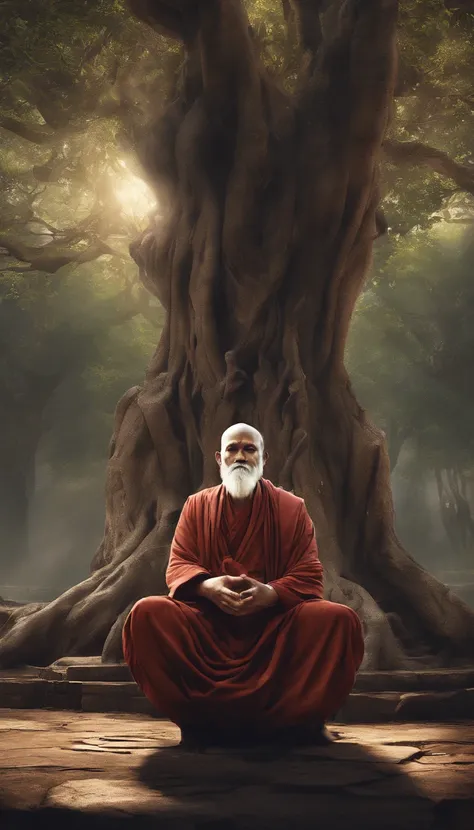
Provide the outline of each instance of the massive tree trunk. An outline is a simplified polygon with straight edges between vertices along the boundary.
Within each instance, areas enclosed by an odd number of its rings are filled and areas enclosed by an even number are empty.
[[[121,628],[127,611],[139,597],[163,591],[169,545],[180,510],[190,492],[219,482],[213,455],[223,430],[235,421],[247,421],[262,431],[271,457],[265,472],[272,481],[303,496],[316,527],[329,598],[354,606],[362,618],[366,635],[366,667],[390,668],[422,662],[438,665],[469,658],[474,650],[474,614],[403,551],[394,533],[388,457],[383,435],[372,426],[353,395],[343,361],[347,330],[377,233],[378,165],[394,87],[396,0],[348,0],[340,6],[334,1],[323,14],[317,0],[293,0],[283,5],[291,23],[296,25],[303,54],[298,93],[292,97],[274,84],[260,65],[241,0],[132,0],[136,14],[184,42],[187,56],[176,99],[149,135],[142,157],[158,196],[162,216],[131,249],[145,285],[159,298],[167,313],[166,325],[143,387],[130,390],[118,405],[108,468],[105,534],[88,579],[46,606],[15,611],[5,622],[0,648],[0,663],[47,662],[64,654],[102,653],[104,661],[121,657]]]

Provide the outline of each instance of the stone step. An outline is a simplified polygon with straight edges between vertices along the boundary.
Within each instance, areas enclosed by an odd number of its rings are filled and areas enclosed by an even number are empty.
[[[155,710],[133,681],[88,681],[47,679],[19,674],[15,677],[12,673],[9,677],[0,677],[0,708],[72,710],[94,712],[140,713],[159,718],[164,716]],[[454,689],[447,691],[402,692],[398,691],[384,692],[353,692],[342,709],[337,714],[335,721],[342,723],[375,723],[395,721],[426,721],[449,722],[456,720],[474,719],[474,688]]]
[[[468,687],[474,687],[474,667],[463,669],[448,669],[401,671],[359,672],[357,676],[354,691],[389,692],[395,691],[406,692],[431,691],[435,692],[448,691],[455,689],[464,689]]]
[[[85,665],[79,664],[75,665],[55,666],[51,666],[39,669],[38,676],[44,679],[55,680],[81,681],[92,682],[125,682],[134,680],[128,667],[125,663],[118,663],[116,664],[93,664]]]
[[[108,682],[121,682],[134,681],[128,665],[124,664],[103,664],[99,666],[71,666],[67,668],[66,675],[66,679],[71,681]]]
[[[469,669],[405,671],[360,672],[357,677],[354,690],[362,692],[390,692],[445,691],[470,687],[474,687],[474,667]],[[50,666],[38,669],[38,676],[44,679],[54,680],[118,682],[133,680],[130,671],[126,663],[104,664],[100,662],[100,656],[91,658],[63,658]]]
[[[73,710],[95,712],[127,712],[148,714],[156,717],[160,716],[145,697],[135,682],[86,682],[62,680],[53,680],[21,676],[17,677],[0,677],[0,708]]]
[[[376,723],[397,721],[402,722],[449,722],[474,719],[474,688],[437,692],[428,691],[420,692],[353,692],[335,718],[338,723]]]

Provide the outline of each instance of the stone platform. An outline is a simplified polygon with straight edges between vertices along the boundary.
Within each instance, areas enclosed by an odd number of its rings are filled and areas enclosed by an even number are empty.
[[[141,830],[277,830],[329,828],[336,830],[466,830],[474,829],[474,723],[421,724],[332,725],[336,741],[328,747],[304,748],[287,752],[262,747],[244,751],[212,750],[202,753],[190,753],[178,748],[179,731],[172,723],[142,715],[119,715],[56,711],[3,709],[0,713],[0,829],[4,830],[126,828]]]
[[[0,671],[0,708],[73,710],[87,712],[110,712],[139,713],[160,717],[139,689],[125,664],[102,664],[99,657],[65,657],[46,667],[26,667],[22,669]],[[474,668],[444,671],[392,672],[359,672],[353,692],[344,707],[337,714],[337,721],[347,723],[374,723],[392,721],[451,721],[455,719],[474,719]]]

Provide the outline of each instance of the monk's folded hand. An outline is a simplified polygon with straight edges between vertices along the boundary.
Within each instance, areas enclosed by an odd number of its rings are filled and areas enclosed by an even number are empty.
[[[250,581],[248,577],[245,578],[226,575],[209,578],[200,583],[196,590],[197,594],[207,599],[212,602],[224,612],[235,616],[239,616],[250,612],[245,609],[251,600],[244,598],[240,592],[242,588],[246,587]]]
[[[245,610],[242,613],[249,614],[271,607],[278,601],[278,594],[272,586],[265,584],[243,574],[241,578],[246,580],[249,587],[240,593],[241,600],[246,604],[242,606]]]

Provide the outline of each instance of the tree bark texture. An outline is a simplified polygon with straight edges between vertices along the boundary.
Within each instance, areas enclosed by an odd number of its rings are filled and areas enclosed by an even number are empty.
[[[394,533],[387,446],[355,399],[343,362],[347,331],[377,234],[378,170],[382,144],[390,114],[396,71],[396,0],[350,0],[322,5],[318,0],[295,0],[284,5],[298,34],[302,60],[297,95],[290,96],[270,79],[259,60],[241,0],[132,0],[132,8],[139,17],[184,43],[186,58],[176,97],[146,138],[142,159],[159,200],[162,215],[131,248],[145,285],[166,309],[166,324],[143,387],[130,390],[118,404],[107,477],[105,534],[88,578],[48,605],[15,611],[5,620],[0,647],[1,664],[48,662],[64,654],[102,654],[105,661],[121,657],[121,627],[130,607],[141,596],[162,592],[169,546],[182,505],[191,492],[219,482],[214,456],[222,432],[233,422],[245,421],[262,430],[270,456],[265,474],[275,483],[303,496],[316,528],[329,599],[353,606],[363,619],[366,639],[365,667],[385,669],[424,664],[447,665],[468,659],[474,652],[474,616],[467,606],[427,573],[402,548]]]

